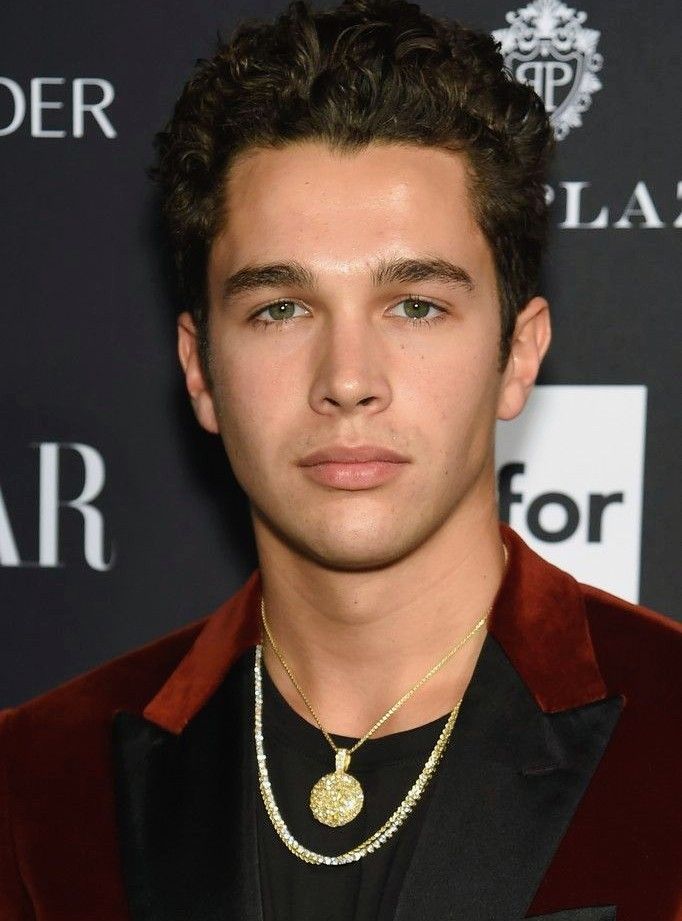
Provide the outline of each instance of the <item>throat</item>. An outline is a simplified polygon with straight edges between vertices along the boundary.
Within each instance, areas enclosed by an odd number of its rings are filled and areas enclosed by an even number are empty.
[[[437,659],[423,654],[384,662],[381,668],[363,665],[347,668],[335,667],[306,674],[306,686],[294,675],[295,683],[266,639],[263,645],[263,656],[267,681],[287,707],[324,738],[323,733],[341,740],[338,745],[351,744],[367,735],[369,739],[379,739],[392,734],[407,732],[445,718],[464,695],[486,637],[486,621],[481,618]]]

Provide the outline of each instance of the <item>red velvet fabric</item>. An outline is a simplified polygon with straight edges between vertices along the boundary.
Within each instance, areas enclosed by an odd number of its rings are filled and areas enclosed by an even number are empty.
[[[586,605],[595,653],[610,694],[623,694],[625,707],[605,753],[535,897],[530,914],[548,913],[575,904],[618,904],[618,921],[665,921],[682,918],[682,689],[682,629],[650,611],[630,606],[593,588],[586,591]]]
[[[513,531],[503,527],[503,537],[510,551],[509,565],[488,626],[544,711],[555,712],[619,694],[627,701],[608,748],[549,867],[528,914],[534,915],[591,905],[617,904],[619,921],[678,921],[682,920],[680,808],[680,664],[682,660],[682,629],[667,619],[577,583],[536,556]],[[118,659],[2,716],[0,723],[0,921],[122,921],[128,919],[116,839],[111,756],[111,720],[119,709],[144,716],[178,734],[216,689],[232,662],[258,639],[258,574],[253,575],[243,588],[210,618]]]

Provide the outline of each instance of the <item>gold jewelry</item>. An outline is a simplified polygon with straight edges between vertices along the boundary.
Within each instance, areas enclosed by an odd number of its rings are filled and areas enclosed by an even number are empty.
[[[395,834],[418,803],[432,776],[445,750],[459,712],[461,700],[457,702],[419,776],[401,803],[381,827],[357,846],[339,855],[322,855],[303,846],[293,836],[282,818],[276,803],[269,778],[263,744],[262,709],[262,647],[259,643],[256,647],[254,674],[255,694],[255,710],[254,731],[260,790],[266,811],[278,836],[291,853],[305,862],[317,865],[345,865],[359,860],[380,847]]]
[[[321,823],[331,827],[338,827],[349,823],[359,814],[364,803],[364,793],[358,780],[348,772],[351,756],[366,741],[432,677],[478,632],[485,623],[492,608],[492,604],[486,613],[464,638],[460,640],[411,688],[349,749],[339,748],[324,727],[303,690],[297,681],[273,637],[266,617],[264,600],[261,596],[261,619],[266,636],[282,666],[335,754],[335,769],[333,773],[326,774],[315,783],[310,794],[310,808],[315,818]],[[506,565],[508,556],[507,547],[503,545]]]

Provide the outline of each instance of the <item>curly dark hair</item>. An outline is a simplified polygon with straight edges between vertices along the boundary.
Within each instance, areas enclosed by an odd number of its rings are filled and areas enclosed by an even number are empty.
[[[211,245],[220,229],[226,175],[237,154],[251,147],[275,148],[306,140],[322,140],[333,149],[353,152],[375,142],[411,143],[460,151],[467,156],[470,193],[475,216],[490,246],[495,263],[501,309],[501,368],[508,358],[517,313],[535,292],[547,224],[544,181],[553,135],[543,104],[531,88],[513,80],[491,35],[432,17],[407,0],[346,0],[330,11],[313,11],[306,0],[294,0],[274,22],[244,21],[210,60],[199,60],[176,105],[172,119],[156,138],[158,161],[153,173],[159,181],[184,303],[194,314],[204,366],[208,367],[206,268]]]

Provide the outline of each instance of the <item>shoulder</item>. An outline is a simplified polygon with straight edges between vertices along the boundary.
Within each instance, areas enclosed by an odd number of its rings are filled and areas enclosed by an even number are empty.
[[[6,713],[0,722],[0,755],[7,755],[10,736],[12,752],[18,753],[31,751],[33,762],[39,753],[35,749],[77,752],[81,739],[86,745],[96,744],[103,755],[111,733],[112,718],[121,711],[149,719],[149,706],[165,694],[161,704],[181,713],[184,707],[203,691],[207,694],[218,685],[230,663],[230,654],[252,639],[248,614],[254,592],[259,590],[259,574],[257,570],[236,592],[208,616],[94,669]]]
[[[45,693],[13,709],[0,712],[0,750],[8,747],[10,733],[18,745],[23,740],[32,744],[43,738],[47,744],[59,737],[63,739],[86,728],[90,731],[97,726],[108,727],[114,713],[120,710],[139,713],[162,685],[191,647],[205,622],[204,618],[112,660]]]
[[[640,605],[633,604],[592,586],[580,585],[583,596],[589,629],[598,663],[608,687],[612,692],[621,693],[627,698],[644,695],[651,703],[654,698],[669,705],[674,702],[682,709],[682,688],[678,677],[682,672],[682,625],[670,617],[658,613]]]
[[[109,839],[113,840],[114,812],[112,779],[111,734],[112,717],[118,711],[140,712],[192,645],[203,624],[198,622],[105,664],[13,709],[0,712],[0,916],[4,918],[3,907],[7,907],[13,918],[26,897],[18,870],[17,843],[21,838],[24,857],[32,846],[42,840],[59,841],[66,851],[73,845],[72,825],[93,852],[100,848],[107,850]]]
[[[115,808],[113,798],[113,717],[120,711],[139,714],[190,649],[201,629],[200,621],[117,658],[11,710],[0,713],[0,818],[0,859],[0,890],[5,884],[4,873],[16,887],[17,872],[13,867],[14,838],[24,837],[33,847],[38,829],[49,840],[60,840],[65,848],[74,835],[63,830],[64,823],[74,822],[91,849],[106,848],[113,834]],[[0,897],[0,916],[4,916]]]

